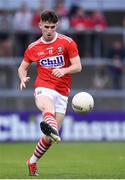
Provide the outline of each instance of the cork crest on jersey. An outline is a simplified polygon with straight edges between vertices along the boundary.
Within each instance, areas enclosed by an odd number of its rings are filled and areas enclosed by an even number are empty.
[[[42,59],[39,61],[41,66],[45,68],[59,68],[64,66],[65,65],[64,56],[62,55],[56,55],[58,56],[54,56]]]

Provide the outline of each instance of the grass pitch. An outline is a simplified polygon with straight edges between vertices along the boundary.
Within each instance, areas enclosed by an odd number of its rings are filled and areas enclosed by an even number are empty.
[[[44,156],[39,162],[38,167],[40,175],[39,177],[32,177],[28,176],[28,170],[26,165],[26,161],[32,153],[35,147],[34,143],[17,143],[13,144],[0,144],[0,178],[3,179],[37,179],[35,178],[42,179],[81,179],[79,178],[86,179],[125,179],[125,143],[61,143],[57,145],[55,144]]]

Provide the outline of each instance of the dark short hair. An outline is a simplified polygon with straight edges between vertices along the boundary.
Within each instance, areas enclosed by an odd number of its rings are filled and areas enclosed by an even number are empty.
[[[41,21],[46,22],[48,21],[50,23],[54,23],[54,24],[58,22],[58,17],[54,11],[52,10],[45,10],[41,12],[40,17]]]

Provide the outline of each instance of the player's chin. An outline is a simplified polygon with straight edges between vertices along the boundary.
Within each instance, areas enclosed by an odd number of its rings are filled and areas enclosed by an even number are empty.
[[[50,41],[54,38],[50,35],[47,35],[46,38],[49,42]]]

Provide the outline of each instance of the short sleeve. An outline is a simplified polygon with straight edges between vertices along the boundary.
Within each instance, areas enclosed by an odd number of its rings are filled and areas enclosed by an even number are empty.
[[[72,40],[69,44],[68,48],[68,52],[69,58],[72,58],[78,56],[79,53],[78,50],[77,44]]]
[[[23,60],[29,63],[32,63],[32,61],[31,58],[32,60],[32,55],[29,49],[30,48],[27,48],[24,54],[24,59]]]

